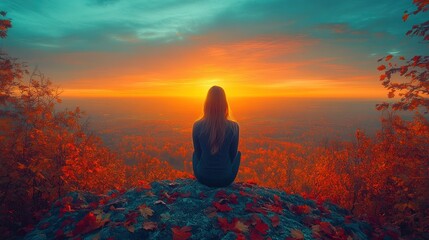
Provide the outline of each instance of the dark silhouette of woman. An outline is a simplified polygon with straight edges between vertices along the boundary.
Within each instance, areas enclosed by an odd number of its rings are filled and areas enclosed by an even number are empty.
[[[236,122],[229,120],[229,108],[224,90],[218,86],[214,86],[209,89],[204,106],[204,113],[203,117],[194,123],[192,135],[194,148],[193,159],[193,168],[194,174],[199,182],[210,187],[225,187],[231,184],[235,179],[239,168],[240,162],[241,154],[238,150],[239,134],[239,126]]]

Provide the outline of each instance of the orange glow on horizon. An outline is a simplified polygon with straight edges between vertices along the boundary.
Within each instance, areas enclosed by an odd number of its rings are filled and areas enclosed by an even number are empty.
[[[222,43],[214,43],[206,42],[211,36],[202,36],[189,39],[194,44],[184,47],[155,47],[130,55],[121,55],[116,53],[98,52],[90,52],[66,54],[59,59],[69,65],[78,62],[83,58],[96,62],[102,59],[117,59],[108,71],[90,68],[81,76],[70,76],[63,86],[64,90],[63,96],[74,97],[179,97],[204,98],[210,86],[217,85],[222,86],[230,97],[294,97],[317,98],[384,98],[386,93],[378,81],[378,72],[374,70],[364,72],[352,64],[342,64],[334,63],[332,58],[320,56],[312,56],[313,51],[323,48],[329,51],[329,46],[321,46],[318,40],[298,36],[261,36],[245,40],[238,40]]]
[[[226,92],[228,97],[283,97],[306,98],[371,98],[376,99],[381,98],[385,98],[386,94],[385,90],[381,87],[376,88],[372,87],[359,86],[351,88],[348,86],[331,86],[311,84],[306,84],[298,82],[291,82],[287,84],[248,85],[229,84],[219,80],[210,80],[199,84],[184,86],[176,85],[172,84],[163,86],[148,86],[144,88],[128,89],[91,89],[67,88],[63,90],[62,96],[69,97],[174,97],[199,98],[205,98],[208,90],[211,86],[216,85],[223,87]],[[314,84],[320,81],[313,81]]]

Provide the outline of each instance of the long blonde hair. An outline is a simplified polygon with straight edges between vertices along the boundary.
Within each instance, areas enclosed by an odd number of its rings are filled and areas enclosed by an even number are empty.
[[[227,120],[229,117],[229,108],[224,89],[218,86],[214,86],[209,89],[204,105],[204,114],[202,118],[203,126],[203,132],[208,133],[209,137],[209,143],[211,154],[217,153],[223,143],[225,136]]]

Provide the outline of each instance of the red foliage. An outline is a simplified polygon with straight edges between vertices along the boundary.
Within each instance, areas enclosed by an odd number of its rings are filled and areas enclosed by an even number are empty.
[[[429,111],[429,85],[428,81],[429,77],[429,56],[414,56],[405,63],[397,64],[393,64],[389,62],[387,69],[385,65],[380,65],[377,69],[384,72],[384,74],[380,76],[380,81],[383,81],[382,84],[388,91],[389,98],[393,98],[395,92],[398,92],[399,99],[395,104],[384,103],[376,105],[378,110],[383,110],[390,107],[394,110],[411,110],[418,109],[419,106],[423,107],[427,111]],[[423,42],[427,43],[429,40],[429,20],[422,23],[413,25],[411,29],[405,34],[408,36],[415,36],[423,38]],[[413,2],[417,9],[411,12],[405,11],[402,17],[403,21],[407,21],[410,16],[417,14],[428,9],[429,2],[425,0],[414,0]],[[394,57],[389,55],[384,58],[387,63]],[[399,56],[399,61],[404,61],[406,57]],[[399,73],[398,79],[393,78],[396,73]],[[383,60],[381,57],[379,61]]]

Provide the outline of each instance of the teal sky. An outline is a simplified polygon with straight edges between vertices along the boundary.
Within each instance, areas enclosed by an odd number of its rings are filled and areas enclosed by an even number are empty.
[[[64,88],[72,91],[87,90],[110,92],[142,91],[146,95],[161,92],[164,85],[167,92],[176,87],[183,87],[192,92],[188,85],[197,84],[208,85],[220,82],[235,88],[243,84],[250,86],[245,93],[250,94],[259,87],[268,88],[297,87],[298,91],[334,90],[347,84],[358,89],[372,88],[381,90],[377,78],[377,59],[388,54],[409,56],[429,50],[419,40],[406,37],[405,33],[413,24],[427,19],[428,13],[413,16],[405,23],[400,19],[405,9],[413,9],[412,1],[372,0],[353,1],[349,0],[319,0],[197,1],[85,0],[62,1],[58,0],[1,0],[0,7],[12,19],[13,27],[9,32],[9,37],[1,42],[2,49],[38,68]],[[309,86],[304,86],[302,81],[307,82]]]

